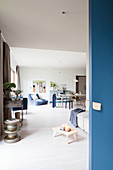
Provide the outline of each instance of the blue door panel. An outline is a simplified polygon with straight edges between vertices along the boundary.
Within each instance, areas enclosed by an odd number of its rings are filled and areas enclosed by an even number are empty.
[[[89,32],[90,40],[89,38],[90,48],[90,103],[92,103],[92,101],[98,102],[102,104],[102,110],[100,111],[94,111],[91,106],[90,111],[90,164],[90,170],[113,170],[113,1],[111,0],[91,0],[89,1],[90,5],[90,13]]]

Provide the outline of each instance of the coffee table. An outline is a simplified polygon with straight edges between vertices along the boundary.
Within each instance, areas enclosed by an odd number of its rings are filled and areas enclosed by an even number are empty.
[[[59,133],[66,136],[67,145],[68,143],[69,145],[69,136],[73,135],[75,141],[77,141],[77,131],[73,129],[70,129],[72,130],[68,132],[66,131],[61,130],[61,127],[54,127],[53,129],[52,127],[53,133],[53,137],[55,137],[57,132],[58,133]]]

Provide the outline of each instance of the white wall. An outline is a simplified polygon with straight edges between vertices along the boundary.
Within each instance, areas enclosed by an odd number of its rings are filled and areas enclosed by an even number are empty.
[[[86,99],[89,100],[89,53],[87,53],[87,57],[86,70]]]
[[[75,87],[73,80],[76,74],[77,75],[86,75],[86,70],[84,69],[52,69],[42,69],[27,67],[22,67],[20,68],[21,80],[21,85],[23,92],[23,96],[28,96],[28,93],[32,93],[32,88],[33,80],[45,80],[46,82],[46,93],[41,93],[40,96],[44,98],[49,100],[50,94],[49,95],[50,85],[50,81],[51,81],[57,84],[57,85],[62,84],[67,84],[67,89],[70,90],[74,91]]]
[[[10,52],[11,59],[10,57],[11,64],[11,68],[16,72],[16,68],[17,64],[14,58]]]
[[[87,47],[86,60],[86,99],[89,100],[89,1],[87,0]]]

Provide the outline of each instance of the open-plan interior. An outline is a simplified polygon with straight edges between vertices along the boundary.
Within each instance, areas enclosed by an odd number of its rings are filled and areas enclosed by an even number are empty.
[[[109,3],[105,2],[101,3],[101,0],[53,0],[31,0],[16,1],[0,0],[0,166],[1,170],[76,170],[106,170],[112,168],[111,152],[107,152],[112,145],[110,141],[112,126],[112,85],[106,82],[112,82],[112,39],[112,35],[113,25],[111,21],[112,7],[113,3],[109,0]],[[108,166],[104,162],[110,162]],[[109,148],[107,143],[109,140]],[[108,94],[106,89],[108,89],[109,95]]]
[[[88,109],[86,112],[86,53],[70,52],[71,51],[42,50],[21,48],[17,48],[11,47],[11,54],[10,58],[11,68],[11,83],[16,83],[16,88],[13,88],[11,94],[11,101],[9,99],[8,103],[13,101],[13,105],[15,105],[21,101],[23,102],[21,107],[11,106],[10,120],[8,114],[4,121],[7,127],[7,122],[11,120],[14,124],[16,120],[22,120],[15,126],[19,126],[20,130],[18,133],[18,137],[7,133],[8,128],[4,131],[6,134],[4,139],[1,143],[1,149],[5,150],[10,142],[10,148],[15,152],[21,153],[21,148],[25,154],[18,155],[15,161],[14,168],[20,169],[22,164],[23,169],[32,169],[32,161],[35,161],[34,169],[38,167],[41,169],[70,169],[74,169],[75,165],[79,169],[87,169],[88,165],[88,140],[89,126]],[[28,153],[33,156],[29,158],[29,164],[23,163],[19,166],[17,166],[16,160],[21,162]],[[11,162],[9,157],[6,168],[7,170]],[[10,157],[10,151],[7,148],[7,156]],[[6,157],[2,155],[3,162],[5,161]],[[16,94],[20,90],[22,94]],[[72,159],[75,157],[76,161]],[[7,103],[3,106],[6,107]],[[4,85],[7,83],[5,81]],[[8,125],[10,127],[12,125]],[[14,157],[15,160],[15,154]]]
[[[57,169],[67,170],[71,169],[84,170],[88,170],[89,120],[89,111],[86,105],[86,99],[88,95],[87,74],[86,68],[87,62],[87,9],[87,3],[81,0],[80,2],[72,0],[70,2],[58,1],[52,1],[48,0],[48,2],[38,1],[31,2],[23,1],[16,2],[12,0],[11,3],[1,2],[0,8],[1,14],[0,21],[1,31],[0,36],[1,50],[1,65],[3,70],[1,72],[1,89],[3,90],[2,99],[1,130],[0,157],[2,170],[8,170],[12,169],[22,170],[26,169],[31,170],[59,170]],[[4,164],[7,159],[7,164]]]

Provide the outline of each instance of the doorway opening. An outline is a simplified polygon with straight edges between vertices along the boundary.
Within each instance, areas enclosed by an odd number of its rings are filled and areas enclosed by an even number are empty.
[[[31,165],[34,161],[34,166],[39,167],[42,169],[67,169],[88,170],[88,149],[89,127],[89,116],[88,109],[85,105],[85,100],[88,99],[89,90],[88,83],[89,79],[88,62],[88,8],[87,1],[80,0],[78,1],[72,0],[69,2],[59,2],[57,0],[50,6],[48,2],[44,11],[44,4],[39,0],[37,5],[37,2],[28,6],[23,3],[22,8],[18,9],[18,18],[21,16],[20,21],[22,22],[13,25],[14,22],[10,22],[10,30],[15,29],[15,34],[12,34],[8,29],[6,33],[10,35],[8,42],[12,42],[11,51],[14,60],[12,63],[12,69],[16,70],[16,66],[19,65],[20,69],[20,74],[22,94],[23,98],[28,98],[28,112],[24,114],[23,128],[24,132],[22,135],[22,142],[18,147],[18,152],[23,148],[24,154],[20,158],[17,154],[17,158],[23,162],[26,154],[26,143],[29,148],[29,153],[31,156],[27,158]],[[55,127],[59,128],[64,131],[60,135],[56,135],[54,139],[52,137]],[[15,74],[12,70],[12,82],[16,81]],[[61,5],[66,9],[68,10],[61,10]],[[9,155],[9,164],[12,161]],[[33,18],[31,20],[32,24],[29,22],[29,18]],[[22,12],[23,16],[19,15],[22,9]],[[15,7],[10,4],[14,9],[16,9],[17,5]],[[29,7],[31,6],[30,15],[29,12]],[[10,37],[14,37],[13,42]],[[14,12],[17,10],[10,10],[8,10]],[[8,156],[10,152],[6,151]],[[10,18],[13,16],[17,16],[15,13]],[[22,167],[26,166],[25,162]],[[37,15],[33,13],[37,11]],[[16,17],[13,21],[17,21]],[[14,36],[18,34],[22,36]],[[16,153],[16,146],[14,150]],[[19,4],[18,7],[22,7]],[[5,149],[4,143],[3,148]],[[57,129],[58,134],[59,129]],[[26,167],[29,168],[33,167]]]

